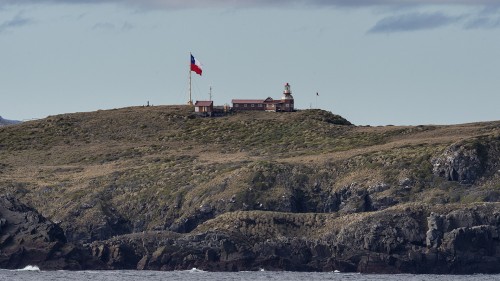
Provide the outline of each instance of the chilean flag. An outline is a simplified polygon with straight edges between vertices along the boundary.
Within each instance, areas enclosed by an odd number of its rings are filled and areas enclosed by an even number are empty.
[[[200,62],[194,58],[194,57],[191,53],[191,71],[193,71],[197,74],[201,76],[202,74],[202,66]]]

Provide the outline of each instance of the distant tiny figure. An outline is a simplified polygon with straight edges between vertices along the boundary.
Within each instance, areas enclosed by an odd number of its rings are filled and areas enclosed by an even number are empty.
[[[150,105],[148,100],[147,103],[147,107],[151,106]]]

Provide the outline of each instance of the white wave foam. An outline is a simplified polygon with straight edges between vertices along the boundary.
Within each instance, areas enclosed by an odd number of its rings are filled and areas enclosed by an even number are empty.
[[[40,271],[40,268],[38,266],[34,265],[35,266],[31,265],[27,265],[27,266],[21,269],[18,269],[18,271]]]
[[[196,268],[192,268],[191,270],[187,270],[188,272],[195,273],[202,273],[207,272]]]

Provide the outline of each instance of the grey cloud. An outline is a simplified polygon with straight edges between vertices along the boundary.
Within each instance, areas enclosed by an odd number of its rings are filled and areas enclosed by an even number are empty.
[[[495,5],[490,5],[485,7],[479,12],[468,19],[464,26],[465,29],[489,29],[500,28],[500,2]]]
[[[449,16],[439,12],[433,13],[412,13],[394,16],[386,17],[376,23],[367,33],[387,33],[398,32],[413,31],[443,27],[457,22],[462,20],[464,16]]]
[[[21,13],[19,13],[11,19],[3,22],[4,23],[0,23],[0,33],[2,33],[7,30],[10,29],[24,26],[30,24],[34,22],[32,19],[23,17]]]
[[[499,3],[489,5],[484,7],[482,10],[479,14],[483,16],[488,15],[496,14],[500,12],[500,2],[497,2]]]
[[[468,21],[464,26],[465,29],[489,29],[500,28],[500,17],[478,17]]]
[[[460,22],[466,22],[462,27],[467,29],[488,28],[497,28],[500,24],[491,14],[500,10],[499,0],[271,0],[146,0],[0,0],[0,7],[11,5],[18,5],[35,4],[39,5],[48,4],[116,4],[140,10],[205,8],[214,7],[239,8],[268,7],[280,8],[299,7],[324,8],[335,8],[339,7],[350,8],[360,8],[387,7],[391,8],[392,15],[379,20],[367,33],[387,33],[412,31],[437,28],[446,26]],[[451,16],[441,12],[428,13],[416,13],[398,14],[394,8],[405,7],[422,7],[427,5],[437,6],[441,5],[454,6],[469,6],[483,8],[476,15],[460,16]],[[133,26],[126,24],[122,26],[114,25],[114,29],[131,30]],[[93,29],[111,28],[101,24],[97,24]]]
[[[146,8],[184,8],[221,6],[236,7],[269,6],[282,7],[298,5],[305,6],[317,6],[326,7],[324,6],[337,7],[341,6],[350,7],[357,7],[378,6],[382,5],[391,6],[422,5],[472,5],[476,6],[493,5],[498,5],[498,0],[275,0],[271,1],[267,0],[0,0],[0,6],[11,5],[50,3],[81,4],[91,4],[110,3],[125,4],[131,6]]]
[[[111,30],[116,28],[117,27],[113,24],[108,22],[101,22],[96,24],[91,28],[94,30]]]
[[[92,27],[93,30],[114,30],[129,31],[135,28],[136,27],[132,24],[128,22],[124,22],[121,26],[108,22],[99,22]]]
[[[121,30],[124,31],[128,31],[134,29],[135,27],[134,25],[128,22],[126,22],[122,25]]]

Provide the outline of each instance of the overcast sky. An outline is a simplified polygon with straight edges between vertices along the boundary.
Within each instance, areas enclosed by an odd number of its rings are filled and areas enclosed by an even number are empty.
[[[25,120],[59,114],[143,105],[185,104],[187,100],[190,51],[203,65],[203,76],[193,75],[193,96],[195,100],[207,100],[210,86],[216,104],[230,103],[232,98],[280,98],[285,83],[289,81],[298,108],[321,108],[343,116],[357,125],[386,125],[453,124],[500,119],[500,5],[497,0],[272,0],[0,0],[0,116],[8,119]]]

